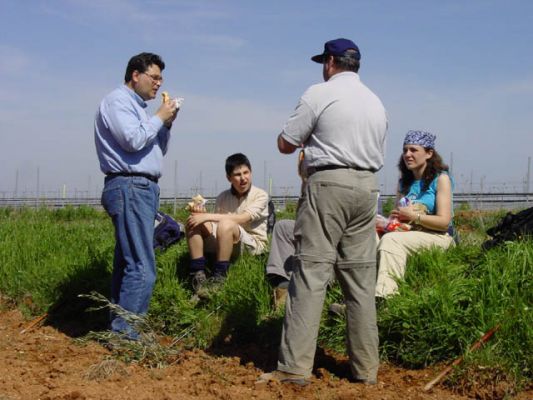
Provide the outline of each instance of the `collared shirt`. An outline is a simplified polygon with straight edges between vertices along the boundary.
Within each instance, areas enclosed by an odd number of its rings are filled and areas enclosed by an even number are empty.
[[[146,111],[147,104],[142,98],[127,86],[123,85],[106,96],[101,103],[95,117],[95,142],[101,170],[104,174],[121,172],[132,173],[144,173],[159,178],[161,174],[163,156],[167,151],[170,132],[163,124],[162,120],[157,116],[149,117]]]
[[[251,235],[257,243],[258,247],[261,251],[265,249],[268,238],[267,237],[268,199],[268,194],[263,190],[252,185],[247,194],[241,197],[234,195],[230,189],[226,190],[219,194],[216,200],[216,212],[222,214],[240,214],[245,212],[249,214],[251,219],[248,223],[241,225],[243,229]]]
[[[338,165],[378,171],[383,166],[387,124],[386,112],[383,105],[377,96],[360,81],[359,75],[353,72],[342,72],[334,75],[327,81],[310,87],[302,96],[294,112],[285,125],[282,132],[282,137],[288,142],[296,146],[305,145],[305,168],[329,165]]]

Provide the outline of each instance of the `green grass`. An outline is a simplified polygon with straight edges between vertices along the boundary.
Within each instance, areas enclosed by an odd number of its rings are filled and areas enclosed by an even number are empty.
[[[532,382],[533,319],[531,311],[533,304],[532,272],[533,258],[533,242],[513,242],[483,253],[480,248],[485,229],[493,225],[504,212],[489,214],[466,211],[456,213],[457,224],[462,228],[461,245],[447,251],[429,250],[409,258],[405,280],[400,283],[400,292],[380,307],[378,314],[381,358],[399,365],[415,368],[447,362],[467,352],[464,367],[453,375],[456,380],[471,374],[473,369],[489,366],[513,381],[514,387]],[[108,296],[114,244],[112,223],[105,213],[86,207],[76,208],[69,207],[59,210],[35,209],[0,209],[0,297],[10,299],[29,316],[51,312],[50,322],[68,331],[68,325],[84,321],[87,329],[102,329],[107,318],[106,313],[84,312],[91,305],[90,300],[77,296],[95,291]],[[192,293],[188,279],[188,253],[186,243],[182,241],[157,255],[158,276],[147,319],[154,330],[172,337],[183,346],[206,348],[222,343],[259,343],[267,349],[275,348],[280,339],[282,315],[272,310],[270,289],[263,274],[266,257],[243,256],[232,266],[225,286],[208,301],[196,302],[191,300]],[[328,317],[324,311],[319,340],[322,347],[344,352],[345,323],[342,319]],[[496,323],[502,327],[482,350],[468,354],[468,348]],[[339,288],[334,285],[328,293],[325,309],[329,303],[342,300]],[[183,209],[174,216],[183,223],[188,215]],[[278,214],[279,219],[293,215],[290,211]]]

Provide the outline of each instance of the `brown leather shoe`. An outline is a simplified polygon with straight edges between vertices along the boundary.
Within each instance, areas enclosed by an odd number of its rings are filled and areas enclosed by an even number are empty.
[[[276,310],[284,309],[287,297],[288,292],[289,291],[285,288],[276,287],[275,289],[274,287],[274,306]]]
[[[337,303],[333,303],[329,306],[328,311],[329,315],[333,315],[341,318],[345,318],[346,316],[346,305],[344,304]]]
[[[290,383],[295,384],[301,386],[307,386],[310,382],[304,375],[294,374],[289,373],[277,370],[271,371],[273,372],[263,374],[257,379],[256,384],[266,383],[270,381],[274,381],[282,383]]]

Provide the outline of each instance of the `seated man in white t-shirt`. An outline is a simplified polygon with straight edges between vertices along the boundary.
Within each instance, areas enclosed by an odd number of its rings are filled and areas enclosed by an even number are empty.
[[[230,189],[224,191],[217,196],[214,213],[207,213],[203,207],[194,207],[186,223],[186,235],[191,258],[190,271],[193,287],[196,292],[207,281],[205,252],[216,253],[216,260],[213,271],[213,278],[220,282],[224,280],[230,265],[230,259],[243,250],[255,255],[265,252],[267,242],[268,193],[252,185],[252,171],[250,162],[244,154],[237,153],[228,157],[225,164],[226,176],[231,185]]]

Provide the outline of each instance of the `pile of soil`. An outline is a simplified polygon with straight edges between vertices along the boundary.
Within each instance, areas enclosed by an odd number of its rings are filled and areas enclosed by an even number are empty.
[[[152,369],[133,364],[125,364],[113,358],[110,351],[94,342],[82,345],[50,326],[36,326],[28,329],[28,323],[17,309],[3,310],[0,315],[0,400],[37,399],[46,400],[133,399],[137,400],[210,399],[356,399],[467,399],[440,386],[429,393],[423,392],[422,387],[439,371],[435,370],[407,370],[384,364],[380,369],[378,385],[372,386],[350,383],[347,379],[334,375],[335,367],[322,362],[309,386],[301,387],[276,383],[256,384],[257,377],[264,371],[256,365],[268,365],[272,361],[265,361],[261,356],[275,361],[275,354],[265,354],[265,350],[256,345],[239,348],[218,349],[217,354],[198,350],[184,351],[172,365],[159,369]],[[334,364],[346,369],[346,358],[336,355]],[[525,399],[528,394],[523,392],[519,397]]]

